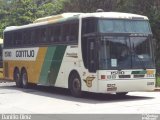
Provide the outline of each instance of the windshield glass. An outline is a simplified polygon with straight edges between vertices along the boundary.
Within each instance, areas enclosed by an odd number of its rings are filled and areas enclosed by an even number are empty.
[[[116,36],[118,37],[108,36],[103,36],[100,41],[99,60],[99,65],[100,69],[129,69],[133,68],[138,69],[145,68],[143,69],[150,68],[154,68],[154,61],[152,51],[152,44],[150,39],[146,37],[124,37]]]
[[[132,48],[131,46],[132,62],[133,65],[131,66],[134,68],[138,68],[143,65],[144,68],[153,68],[154,64],[153,63],[154,60],[152,59],[154,58],[153,53],[151,47],[152,49],[152,43],[150,39],[146,37],[131,37],[130,40]]]
[[[99,32],[102,33],[142,33],[151,34],[151,31],[149,23],[147,20],[132,20],[116,19],[100,19],[98,20]]]

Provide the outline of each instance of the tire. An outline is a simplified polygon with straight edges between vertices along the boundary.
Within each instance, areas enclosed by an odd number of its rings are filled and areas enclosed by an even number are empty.
[[[16,81],[16,86],[20,88],[22,87],[22,81],[20,79],[20,73],[18,69],[15,69],[14,72],[14,78],[13,76],[15,83]]]
[[[22,70],[21,75],[22,87],[24,88],[28,88],[28,76],[26,70]]]
[[[80,78],[78,74],[74,72],[74,73],[71,74],[69,78],[69,88],[72,95],[72,96],[77,97],[81,97],[82,95],[81,86],[81,82]]]
[[[116,95],[121,97],[126,96],[126,94],[129,92],[118,92],[120,93],[116,93]]]

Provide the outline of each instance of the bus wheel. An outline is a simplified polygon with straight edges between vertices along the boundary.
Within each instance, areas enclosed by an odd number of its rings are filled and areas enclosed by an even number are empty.
[[[120,93],[116,93],[116,95],[121,97],[125,96],[128,92],[118,92]]]
[[[20,79],[20,73],[18,69],[15,69],[14,72],[14,81],[16,82],[16,86],[20,88],[21,86],[22,88],[22,83]]]
[[[71,94],[75,97],[81,97],[82,95],[81,87],[81,83],[79,75],[76,73],[75,73],[71,74],[71,76],[69,78],[69,88],[71,92]]]
[[[22,87],[24,88],[28,88],[28,78],[26,70],[22,70],[21,75]]]

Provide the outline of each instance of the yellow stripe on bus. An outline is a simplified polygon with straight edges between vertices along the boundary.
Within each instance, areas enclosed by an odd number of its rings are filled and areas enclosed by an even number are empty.
[[[13,79],[13,75],[15,67],[16,65],[19,69],[20,71],[24,66],[27,71],[28,77],[29,82],[32,83],[38,83],[39,78],[41,70],[45,57],[47,49],[47,47],[41,47],[43,48],[39,48],[38,54],[36,60],[37,61],[6,61],[4,62],[8,62],[8,66],[9,66],[8,70],[9,74],[9,78],[7,78],[12,80]]]

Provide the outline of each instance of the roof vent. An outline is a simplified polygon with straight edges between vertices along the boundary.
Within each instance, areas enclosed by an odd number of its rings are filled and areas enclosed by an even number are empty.
[[[96,12],[104,12],[104,10],[102,9],[97,9]]]

